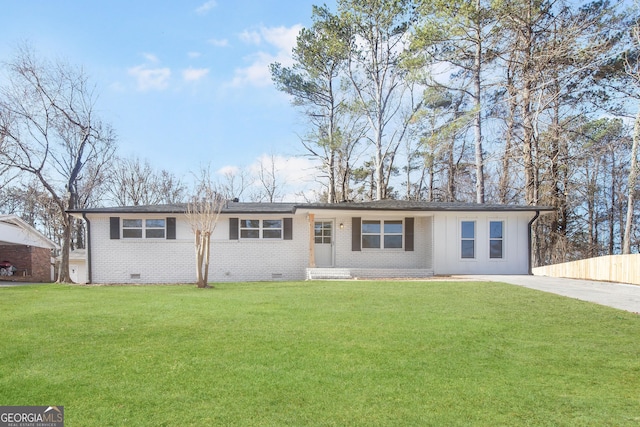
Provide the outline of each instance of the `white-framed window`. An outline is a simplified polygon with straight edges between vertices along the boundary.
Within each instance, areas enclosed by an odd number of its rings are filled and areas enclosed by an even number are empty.
[[[404,228],[402,220],[362,220],[361,229],[362,249],[403,249],[403,244]]]
[[[490,259],[504,259],[504,221],[499,221],[489,221],[489,255]]]
[[[240,219],[240,239],[282,239],[283,231],[283,221],[280,219]]]
[[[314,243],[319,244],[332,244],[333,226],[333,221],[316,221],[314,225]]]
[[[476,222],[474,221],[464,220],[460,222],[460,239],[461,237],[460,255],[462,259],[475,259],[476,257],[475,249],[476,237]]]
[[[125,219],[122,220],[122,235],[123,239],[143,239],[141,238],[150,239],[164,239],[166,235],[166,219]]]

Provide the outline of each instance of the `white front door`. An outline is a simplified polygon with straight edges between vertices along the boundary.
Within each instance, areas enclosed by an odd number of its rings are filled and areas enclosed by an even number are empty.
[[[334,239],[333,240],[334,220],[317,220],[314,224],[314,243],[315,263],[316,267],[333,267]]]

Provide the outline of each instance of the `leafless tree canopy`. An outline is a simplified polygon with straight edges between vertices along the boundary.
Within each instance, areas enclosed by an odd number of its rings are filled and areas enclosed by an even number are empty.
[[[111,157],[115,149],[115,135],[110,126],[100,120],[95,113],[95,97],[94,89],[84,71],[62,62],[53,63],[42,59],[28,47],[22,47],[4,68],[7,74],[6,84],[0,88],[0,139],[3,145],[0,154],[0,166],[34,177],[49,194],[58,211],[63,228],[61,262],[58,281],[69,282],[68,260],[73,220],[64,211],[78,207],[80,186],[86,189],[93,187],[93,180],[99,180],[102,167]],[[83,174],[91,169],[95,173]]]
[[[107,193],[110,200],[117,205],[126,206],[169,204],[181,203],[185,201],[187,190],[184,183],[167,170],[155,171],[148,161],[143,162],[138,158],[118,158],[112,166]]]

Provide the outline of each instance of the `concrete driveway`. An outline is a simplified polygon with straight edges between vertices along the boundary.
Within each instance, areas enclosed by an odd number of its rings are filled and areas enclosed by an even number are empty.
[[[636,285],[562,278],[557,278],[542,276],[518,275],[475,275],[471,276],[456,276],[462,279],[502,282],[529,288],[608,306],[635,313],[640,314],[640,286]]]

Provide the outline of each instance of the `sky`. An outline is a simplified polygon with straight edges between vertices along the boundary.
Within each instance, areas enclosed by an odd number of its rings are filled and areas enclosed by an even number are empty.
[[[118,136],[118,153],[125,157],[137,157],[159,170],[164,169],[187,181],[203,166],[220,173],[238,168],[248,170],[255,168],[262,158],[274,158],[289,193],[319,187],[309,178],[316,174],[310,161],[305,157],[300,137],[305,131],[303,116],[291,104],[288,96],[276,90],[270,79],[268,64],[276,62],[291,66],[291,51],[300,28],[310,25],[312,5],[326,4],[335,10],[335,1],[287,0],[1,0],[3,20],[0,30],[0,61],[4,62],[14,56],[17,46],[26,42],[40,55],[50,60],[61,59],[84,69],[95,86],[98,97],[95,109],[102,119],[110,123]]]

